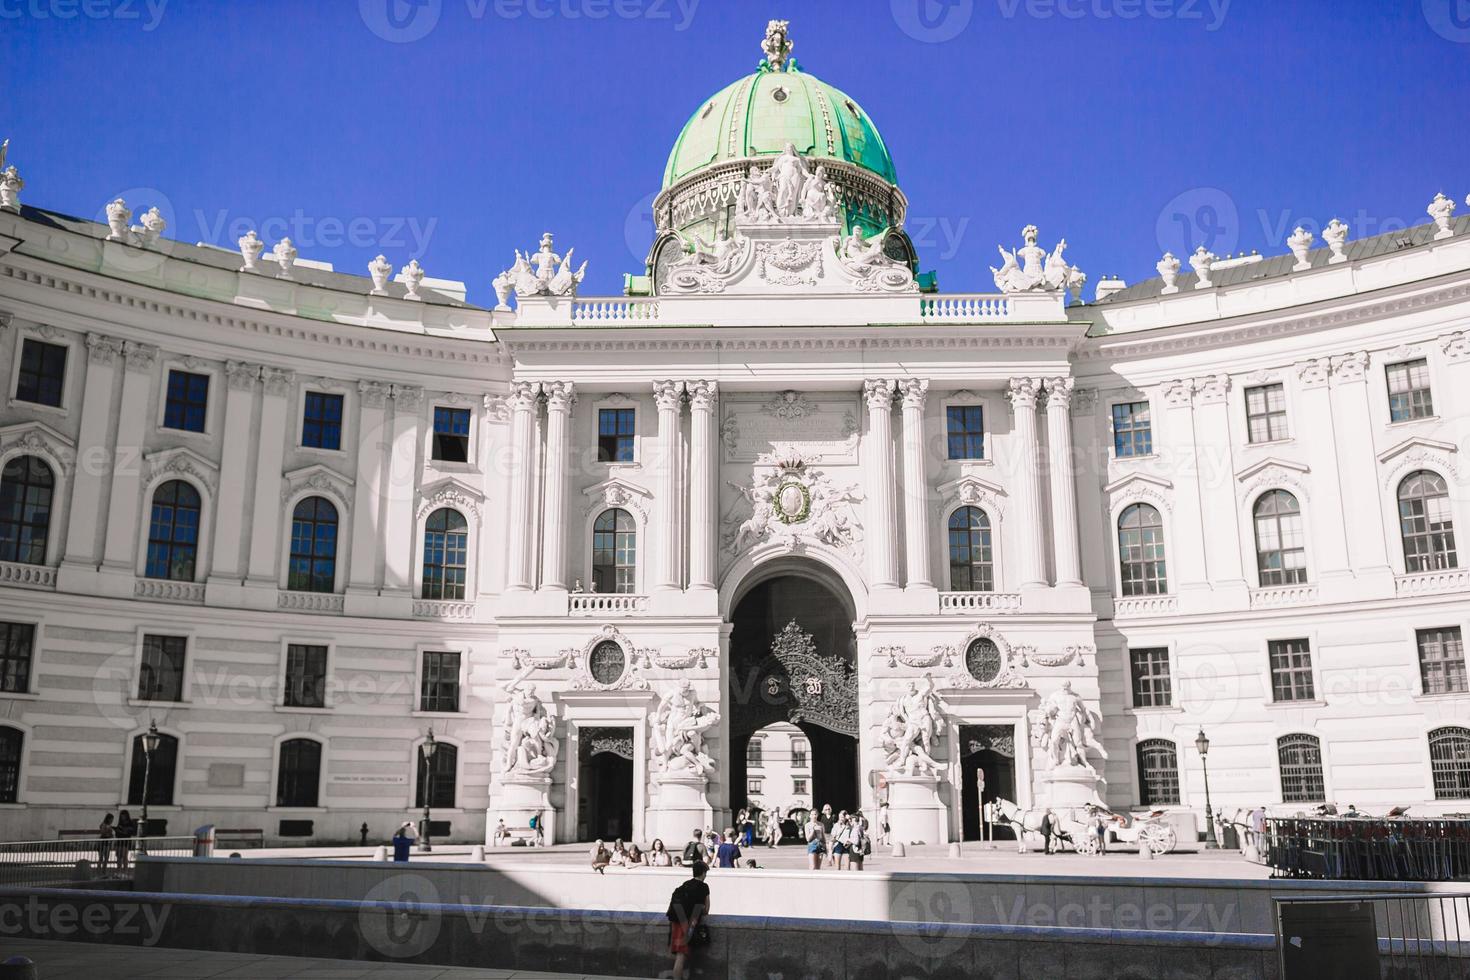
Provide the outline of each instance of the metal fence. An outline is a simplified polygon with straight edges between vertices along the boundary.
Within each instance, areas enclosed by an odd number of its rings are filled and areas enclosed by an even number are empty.
[[[1461,894],[1300,897],[1276,898],[1276,930],[1282,980],[1412,980],[1435,980],[1470,977],[1470,893]]]
[[[1455,818],[1418,819],[1340,818],[1268,818],[1262,855],[1278,877],[1368,880],[1408,880],[1431,881],[1470,880],[1470,820]]]
[[[195,839],[191,837],[150,837],[125,839],[78,839],[0,843],[0,885],[48,885],[96,881],[100,879],[131,879],[134,856],[141,853],[164,856],[192,856],[195,852]]]

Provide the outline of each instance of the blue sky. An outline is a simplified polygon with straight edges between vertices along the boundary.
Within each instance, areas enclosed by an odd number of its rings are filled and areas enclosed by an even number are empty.
[[[489,280],[548,229],[590,263],[583,294],[619,292],[622,272],[639,271],[652,231],[646,212],[675,135],[708,95],[755,67],[766,19],[787,17],[802,68],[849,92],[874,118],[894,156],[922,261],[947,292],[990,290],[997,243],[1015,246],[1024,223],[1039,224],[1043,246],[1066,236],[1069,258],[1089,274],[1147,278],[1163,249],[1279,252],[1296,223],[1315,231],[1335,216],[1349,222],[1354,237],[1427,221],[1423,208],[1439,189],[1463,203],[1470,186],[1470,2],[1462,0],[764,0],[359,0],[205,3],[194,0],[0,0],[0,129],[25,180],[24,202],[92,218],[119,193],[136,209],[162,204],[174,238],[228,245],[248,226],[271,242],[289,233],[302,254],[358,274],[381,251],[398,266],[417,256],[430,275],[466,280],[472,302],[493,302]]]

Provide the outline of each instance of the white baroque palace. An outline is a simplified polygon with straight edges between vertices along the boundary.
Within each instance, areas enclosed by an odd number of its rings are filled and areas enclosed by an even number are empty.
[[[355,277],[248,233],[236,251],[172,241],[151,201],[111,201],[103,224],[30,205],[46,178],[0,161],[0,635],[0,819],[9,837],[94,827],[102,810],[143,804],[174,833],[208,822],[292,841],[376,839],[426,801],[454,839],[480,839],[499,818],[522,829],[538,811],[555,841],[619,834],[674,843],[756,801],[890,809],[896,837],[929,841],[975,837],[981,799],[1203,810],[1206,788],[1195,736],[1209,735],[1209,791],[1216,806],[1470,809],[1470,711],[1463,638],[1470,625],[1470,577],[1456,537],[1470,515],[1470,222],[1440,195],[1421,226],[1369,239],[1334,221],[1319,244],[1299,228],[1289,254],[1263,258],[1161,257],[1158,278],[1130,286],[1107,278],[1082,302],[1083,274],[1029,225],[1001,253],[993,293],[940,293],[902,230],[906,201],[879,133],[855,101],[797,67],[783,23],[771,23],[761,67],[697,106],[668,160],[648,264],[617,298],[579,296],[585,261],[552,237],[506,255],[493,309],[467,304],[464,286],[379,257]],[[764,776],[759,741],[775,734],[801,750],[802,767]]]

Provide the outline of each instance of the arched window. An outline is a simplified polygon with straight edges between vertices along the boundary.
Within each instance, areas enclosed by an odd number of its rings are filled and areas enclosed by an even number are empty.
[[[1167,739],[1153,738],[1138,742],[1137,750],[1140,785],[1140,804],[1144,806],[1177,805],[1180,801],[1180,787],[1176,745]]]
[[[631,515],[625,510],[614,508],[601,513],[594,524],[593,545],[593,587],[597,593],[634,593],[636,589],[636,525]]]
[[[950,588],[954,591],[994,591],[992,538],[991,525],[987,514],[978,507],[966,506],[956,510],[949,519],[948,532],[950,571]]]
[[[147,781],[147,801],[150,806],[170,805],[174,804],[174,793],[179,743],[176,737],[160,733],[158,745],[152,755],[151,764],[147,763],[142,734],[133,737],[127,802],[131,807],[143,804],[145,773]]]
[[[1121,591],[1123,596],[1132,596],[1162,594],[1167,592],[1165,549],[1162,519],[1157,509],[1149,504],[1135,503],[1123,510],[1118,519],[1118,537],[1121,573]]]
[[[321,768],[321,742],[308,738],[293,738],[280,743],[276,799],[276,805],[286,807],[315,807],[319,805],[319,792]]]
[[[153,497],[145,575],[149,578],[182,581],[194,581],[201,507],[200,496],[193,486],[183,480],[173,480],[163,484],[155,490]]]
[[[308,497],[299,502],[294,509],[287,586],[288,590],[331,593],[335,587],[335,566],[338,526],[337,510],[330,502],[321,497]]]
[[[430,514],[425,526],[423,569],[422,598],[461,600],[465,598],[466,589],[468,533],[466,520],[459,512],[449,508],[441,508]]]
[[[1308,734],[1290,734],[1278,738],[1278,753],[1283,803],[1325,802],[1325,786],[1319,738]]]
[[[1448,490],[1445,480],[1438,474],[1425,470],[1410,473],[1399,485],[1398,502],[1402,542],[1406,571],[1411,573],[1457,568],[1457,558]]]
[[[1266,492],[1257,499],[1253,512],[1258,563],[1259,583],[1262,587],[1303,583],[1307,581],[1303,523],[1298,500],[1289,492],[1277,489]]]
[[[39,564],[45,564],[53,493],[55,481],[51,468],[40,458],[33,456],[19,456],[7,463],[0,475],[0,561]]]
[[[1435,799],[1470,799],[1470,727],[1449,726],[1436,729],[1430,732],[1428,738],[1435,795]]]
[[[24,733],[18,729],[6,726],[0,726],[0,803],[11,804],[19,802],[19,785],[24,737]]]
[[[432,757],[433,778],[431,784],[427,777],[429,772],[422,750],[416,749],[417,768],[415,808],[425,807],[426,788],[430,797],[429,805],[435,808],[454,808],[456,804],[457,788],[457,747],[444,741],[438,741]]]

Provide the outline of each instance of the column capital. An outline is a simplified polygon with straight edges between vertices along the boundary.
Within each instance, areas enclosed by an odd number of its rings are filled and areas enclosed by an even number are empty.
[[[124,357],[128,369],[141,371],[150,369],[158,356],[159,350],[156,346],[133,342],[126,342],[124,350]]]
[[[718,397],[718,386],[715,381],[707,380],[694,380],[686,383],[692,410],[700,410],[704,411],[713,410]]]
[[[379,409],[384,408],[392,386],[386,382],[371,380],[359,380],[358,385],[359,396],[363,407]]]
[[[1231,380],[1229,375],[1224,373],[1217,374],[1194,379],[1193,386],[1198,401],[1202,404],[1216,404],[1224,401],[1231,387]]]
[[[295,372],[285,369],[266,367],[261,374],[266,394],[271,396],[282,397],[288,395],[295,380]]]
[[[567,381],[545,382],[542,387],[547,400],[549,411],[569,411],[572,403],[576,400],[574,383]]]
[[[665,380],[655,380],[653,384],[654,398],[659,411],[677,411],[684,389],[683,381]]]
[[[1076,379],[1069,377],[1055,377],[1046,379],[1045,385],[1048,410],[1065,411],[1069,408],[1072,398]]]
[[[1360,351],[1333,357],[1331,363],[1334,380],[1340,382],[1355,382],[1364,381],[1371,358],[1367,352]]]
[[[1006,392],[1006,396],[1015,411],[1035,409],[1041,388],[1036,378],[1030,377],[1016,377],[1010,379]]]
[[[393,397],[396,410],[417,410],[423,401],[424,390],[421,386],[393,384]]]
[[[1295,366],[1299,381],[1304,388],[1314,388],[1326,385],[1331,374],[1331,364],[1328,357],[1319,357],[1299,362]]]
[[[233,390],[253,390],[255,384],[260,378],[262,366],[255,363],[229,360],[225,365],[225,371],[228,387]]]
[[[869,411],[890,410],[895,390],[894,382],[886,379],[868,379],[864,381],[863,396]]]
[[[124,348],[124,342],[120,339],[94,332],[87,335],[86,342],[91,363],[110,365],[121,355]]]
[[[1161,390],[1167,404],[1171,407],[1186,407],[1191,404],[1194,392],[1194,387],[1192,379],[1173,379],[1162,383]]]
[[[927,379],[907,378],[897,382],[904,409],[913,408],[923,409],[926,401],[929,384]]]
[[[534,410],[536,400],[540,392],[540,386],[537,382],[523,381],[512,382],[505,400],[513,412],[528,412]]]

